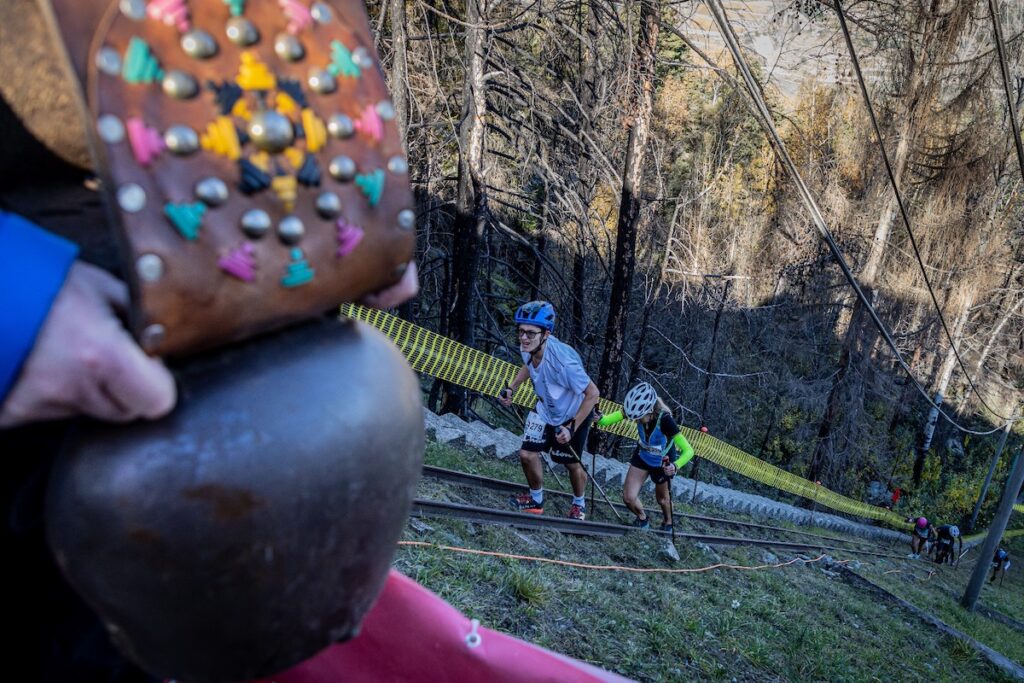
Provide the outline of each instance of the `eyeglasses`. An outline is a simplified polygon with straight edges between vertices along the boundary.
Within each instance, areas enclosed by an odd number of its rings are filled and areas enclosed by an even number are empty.
[[[523,329],[518,329],[516,333],[518,338],[525,338],[529,340],[535,339],[539,335],[543,332],[541,331],[531,331]]]

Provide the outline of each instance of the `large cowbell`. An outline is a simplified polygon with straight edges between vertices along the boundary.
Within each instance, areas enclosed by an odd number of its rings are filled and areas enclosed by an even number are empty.
[[[361,323],[331,320],[304,326],[196,361],[181,373],[179,406],[168,418],[118,427],[92,423],[83,427],[56,465],[48,494],[48,534],[53,551],[68,580],[98,613],[121,649],[153,675],[196,683],[245,680],[280,672],[333,643],[353,637],[382,587],[417,484],[424,443],[423,418],[417,379],[395,347],[374,329]]]

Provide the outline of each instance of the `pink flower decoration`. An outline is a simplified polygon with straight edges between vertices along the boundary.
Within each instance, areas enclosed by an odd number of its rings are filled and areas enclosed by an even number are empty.
[[[256,265],[254,255],[254,249],[251,243],[243,243],[239,248],[221,258],[218,262],[219,267],[225,272],[243,281],[250,282],[255,279],[255,271]]]
[[[160,21],[167,25],[174,25],[180,32],[185,32],[191,29],[191,23],[187,6],[185,0],[151,0],[147,9],[147,13],[151,19]]]
[[[161,135],[154,129],[148,126],[139,118],[130,118],[126,126],[130,145],[134,157],[141,166],[148,166],[165,148],[165,144]]]
[[[336,254],[338,258],[344,257],[351,253],[361,241],[364,235],[364,230],[357,225],[347,222],[343,217],[338,219],[337,223],[338,231],[337,235],[339,245]]]
[[[279,4],[289,21],[287,28],[289,33],[295,34],[311,25],[313,21],[310,10],[298,0],[279,0]]]
[[[383,135],[383,122],[374,106],[367,106],[364,110],[360,118],[353,122],[354,128],[366,135],[376,142],[380,142]]]

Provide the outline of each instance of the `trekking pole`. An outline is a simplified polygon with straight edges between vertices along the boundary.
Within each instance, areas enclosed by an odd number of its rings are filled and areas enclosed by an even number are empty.
[[[668,488],[669,516],[668,522],[670,526],[670,533],[673,546],[675,546],[675,521],[673,501],[672,476],[667,480]],[[663,456],[663,468],[671,462],[667,456]]]
[[[593,476],[590,476],[591,485],[590,498],[590,504],[592,508],[595,508],[594,497],[594,491],[595,485]],[[592,453],[591,471],[596,471],[596,453]]]
[[[571,454],[579,465],[580,465],[601,494],[605,501],[611,509],[620,523],[625,524],[625,520],[621,517],[613,504],[601,486],[597,483],[595,478],[587,469],[582,460],[571,445],[572,444],[566,444],[568,447]]]
[[[541,455],[541,459],[545,464],[548,471],[554,478],[560,489],[567,490],[562,482],[553,468],[553,466],[549,460]]]
[[[670,532],[672,545],[675,546],[676,542],[675,530],[674,528],[675,524],[674,511],[672,499],[673,495],[671,483],[671,478],[669,478],[668,484],[669,484],[668,488],[669,498],[668,497],[669,504]]]

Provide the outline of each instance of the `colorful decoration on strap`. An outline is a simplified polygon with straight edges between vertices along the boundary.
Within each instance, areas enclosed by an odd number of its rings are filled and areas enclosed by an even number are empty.
[[[295,79],[283,78],[277,78],[277,90],[281,93],[287,94],[295,103],[300,108],[304,108],[308,107],[308,99],[303,91],[301,83]]]
[[[223,0],[224,4],[229,7],[231,15],[236,17],[239,16],[243,16],[246,0]]]
[[[311,25],[313,20],[310,10],[298,0],[279,0],[279,5],[288,20],[287,29],[289,33],[295,34]]]
[[[276,84],[275,77],[268,67],[260,60],[257,54],[251,51],[241,53],[241,62],[236,82],[245,91],[266,91],[274,89]]]
[[[296,178],[292,176],[282,175],[273,178],[271,182],[273,190],[285,208],[286,212],[291,213],[294,209],[295,201],[297,197],[297,185]]]
[[[302,127],[306,142],[306,148],[308,152],[315,153],[324,147],[327,141],[328,132],[325,124],[312,110],[307,108],[302,110],[301,117]]]
[[[237,130],[231,117],[220,116],[208,125],[207,130],[200,138],[200,143],[202,148],[232,160],[238,160],[241,155],[241,148]]]
[[[304,160],[296,175],[298,182],[307,187],[319,187],[321,180],[321,172],[316,160],[312,155],[306,155]]]
[[[132,118],[127,121],[126,126],[131,149],[136,162],[143,166],[147,166],[165,150],[166,146],[163,136],[153,128],[148,126],[139,118]]]
[[[164,73],[146,41],[134,35],[130,40],[123,60],[122,76],[126,82],[134,84],[143,83],[154,83],[163,79]]]
[[[315,272],[306,261],[300,248],[296,247],[291,250],[292,263],[287,266],[285,274],[280,283],[285,287],[291,288],[303,285],[311,281]]]
[[[244,193],[248,195],[261,191],[267,188],[271,185],[271,177],[267,172],[251,161],[247,159],[239,159],[240,172],[239,189]]]
[[[362,74],[359,66],[354,60],[351,51],[343,45],[340,41],[335,40],[331,42],[331,48],[332,60],[327,69],[330,74],[336,77],[341,76],[357,78]]]
[[[169,26],[174,26],[182,33],[191,30],[191,22],[188,9],[185,0],[150,0],[147,10],[148,16]]]
[[[371,207],[375,207],[379,202],[383,193],[385,181],[385,173],[382,169],[378,169],[370,174],[358,174],[355,178],[355,182],[366,197]]]
[[[199,234],[203,216],[208,208],[202,201],[193,203],[167,203],[164,208],[164,213],[182,237],[189,241],[195,241]]]
[[[242,88],[235,83],[228,81],[224,81],[219,85],[210,80],[206,86],[215,93],[215,101],[218,106],[220,114],[225,115],[232,113],[243,94]]]
[[[338,247],[335,255],[339,258],[344,257],[351,253],[361,241],[364,236],[364,231],[360,226],[350,223],[343,216],[337,220],[337,231]]]
[[[280,113],[286,115],[288,115],[298,111],[299,107],[293,98],[286,92],[278,90],[274,97],[274,109]]]
[[[383,121],[374,106],[367,106],[364,110],[360,117],[353,122],[354,128],[379,144],[383,136]]]
[[[245,242],[228,254],[222,257],[218,262],[219,267],[226,273],[243,281],[250,282],[255,279],[256,264],[254,247],[251,243]]]

